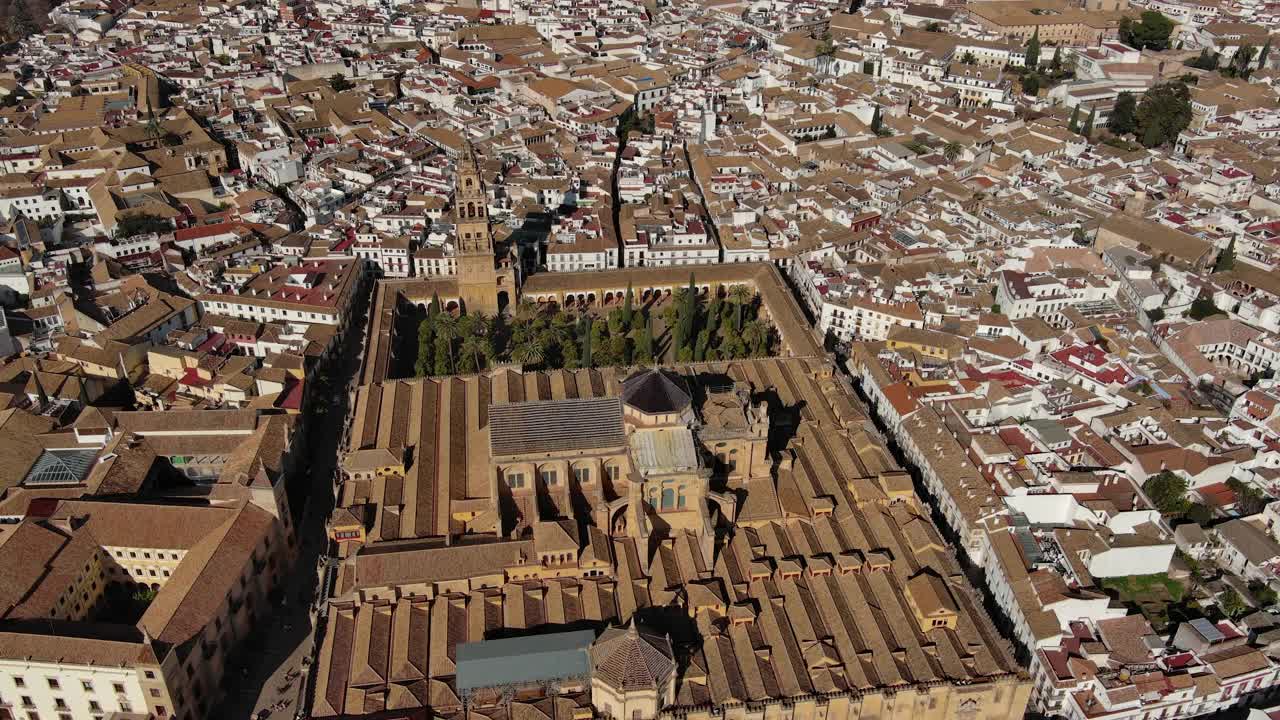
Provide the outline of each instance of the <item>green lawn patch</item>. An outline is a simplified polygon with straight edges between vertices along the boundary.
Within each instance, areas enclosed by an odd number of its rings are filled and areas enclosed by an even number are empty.
[[[1163,573],[1158,574],[1101,579],[1100,583],[1103,588],[1115,590],[1122,601],[1135,602],[1140,604],[1155,602],[1180,602],[1186,589],[1183,584]]]

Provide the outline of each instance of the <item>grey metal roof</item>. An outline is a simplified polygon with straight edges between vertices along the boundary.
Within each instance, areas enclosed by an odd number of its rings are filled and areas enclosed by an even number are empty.
[[[627,443],[623,426],[621,401],[617,398],[595,398],[522,402],[490,406],[489,411],[490,439],[491,450],[494,455],[515,455],[533,452],[549,452],[623,446]]]
[[[589,651],[596,636],[592,630],[574,631],[476,642],[458,645],[456,651],[456,683],[458,691],[464,693],[475,689],[527,684],[589,675],[591,667]]]
[[[1197,618],[1189,621],[1193,628],[1210,644],[1218,642],[1224,639],[1224,634],[1211,622],[1204,618]]]
[[[642,473],[665,473],[689,470],[698,467],[697,456],[692,433],[686,427],[639,430],[633,433],[630,439],[630,444],[635,459]]]
[[[97,456],[97,450],[85,449],[46,449],[37,459],[23,481],[23,485],[31,486],[44,485],[74,485],[83,481],[94,464]]]
[[[1062,424],[1056,420],[1050,419],[1029,420],[1024,424],[1038,434],[1046,444],[1053,445],[1072,442],[1072,438]]]

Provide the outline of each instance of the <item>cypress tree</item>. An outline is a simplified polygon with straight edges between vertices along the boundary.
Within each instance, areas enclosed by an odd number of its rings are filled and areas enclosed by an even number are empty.
[[[1094,128],[1096,113],[1096,107],[1091,107],[1090,112],[1086,119],[1082,132],[1082,133],[1086,139],[1090,139]]]
[[[1069,123],[1069,131],[1078,134],[1080,131],[1079,123],[1080,105],[1078,104],[1074,107]]]
[[[10,9],[10,15],[7,28],[12,38],[16,40],[23,40],[38,31],[38,27],[25,0],[15,0]]]
[[[633,321],[633,310],[634,292],[631,284],[629,281],[625,297],[623,309],[623,328],[624,332],[628,332],[632,329]]]
[[[684,298],[684,306],[681,310],[681,315],[679,319],[680,339],[678,348],[683,349],[687,346],[691,353],[696,340],[697,326],[697,309],[698,303],[695,276],[691,273],[689,286]]]
[[[583,348],[581,356],[581,363],[582,367],[587,368],[593,367],[592,350],[592,327],[588,321],[583,333]]]
[[[1039,66],[1040,42],[1038,36],[1038,28],[1036,28],[1026,46],[1025,59],[1025,65],[1030,70],[1037,70]]]
[[[650,318],[645,314],[642,313],[641,318],[643,325],[641,328],[641,334],[635,350],[635,362],[642,364],[649,364],[653,362],[653,353],[654,355],[652,330]]]
[[[883,121],[881,115],[881,110],[878,105],[874,107],[873,114],[871,121],[870,128],[875,135],[880,135],[883,129]]]

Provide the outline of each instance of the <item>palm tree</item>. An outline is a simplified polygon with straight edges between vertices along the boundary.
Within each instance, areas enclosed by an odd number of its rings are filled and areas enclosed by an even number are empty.
[[[740,284],[732,286],[728,293],[728,298],[730,302],[736,306],[736,318],[735,329],[740,332],[743,326],[743,312],[744,306],[752,302],[754,298],[754,293],[749,287],[744,284]]]
[[[954,163],[961,154],[962,152],[962,147],[956,140],[946,143],[943,149],[944,158],[950,163]]]
[[[449,363],[451,369],[456,367],[454,360],[453,343],[458,336],[458,326],[457,319],[452,315],[448,313],[442,313],[435,319],[436,333],[437,338],[445,339],[449,352]]]
[[[683,308],[690,293],[689,289],[684,287],[680,287],[675,289],[672,295],[672,304],[677,308]]]
[[[524,298],[517,306],[514,315],[517,322],[521,324],[526,324],[533,320],[539,313],[539,309],[533,301]]]
[[[544,351],[542,345],[535,339],[530,339],[515,348],[512,352],[512,359],[526,366],[535,366],[541,363],[544,357]]]
[[[486,364],[485,361],[488,349],[488,344],[483,336],[479,334],[474,334],[464,338],[462,343],[461,350],[464,354],[469,356],[474,360],[474,364],[477,371],[483,370]]]

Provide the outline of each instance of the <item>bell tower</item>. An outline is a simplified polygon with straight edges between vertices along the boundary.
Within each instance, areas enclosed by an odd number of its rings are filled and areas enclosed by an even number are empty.
[[[457,246],[457,280],[459,294],[468,312],[493,315],[499,311],[498,294],[500,279],[496,264],[495,251],[487,213],[488,197],[483,185],[473,147],[469,141],[464,146],[457,166],[454,202],[454,216]]]

